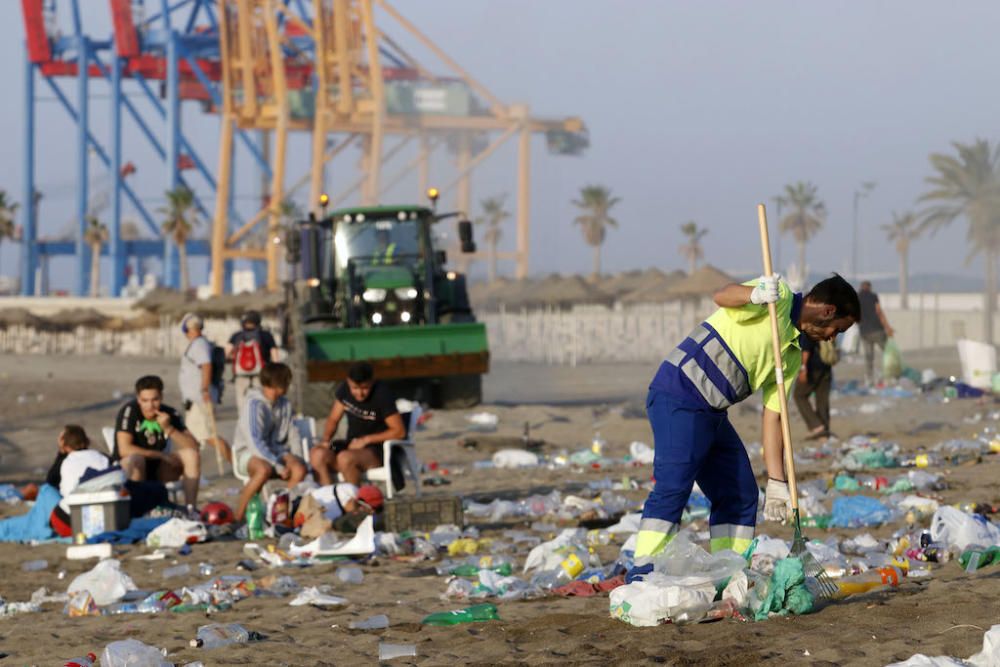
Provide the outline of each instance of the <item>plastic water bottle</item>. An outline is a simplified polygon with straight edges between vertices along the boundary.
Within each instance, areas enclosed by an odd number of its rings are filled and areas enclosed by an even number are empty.
[[[349,625],[349,629],[364,630],[375,630],[384,629],[389,627],[389,620],[387,616],[383,614],[379,614],[359,621],[352,621]]]
[[[86,656],[82,657],[73,658],[67,661],[63,665],[63,667],[92,667],[96,664],[97,658],[96,654],[92,653],[88,653]]]
[[[364,573],[360,568],[352,566],[345,566],[337,569],[336,572],[336,576],[340,582],[350,584],[358,585],[362,583],[364,579]]]
[[[574,580],[585,570],[587,557],[585,552],[571,551],[556,569],[537,574],[532,580],[533,584],[544,589],[557,588]]]
[[[25,562],[21,565],[22,570],[27,572],[45,570],[48,566],[48,561],[43,559],[34,560]]]
[[[447,626],[473,622],[477,622],[493,620],[500,620],[496,606],[492,604],[479,604],[463,609],[431,614],[422,620],[422,624],[436,626]]]
[[[183,576],[189,573],[191,569],[187,563],[177,565],[167,568],[162,571],[162,576],[165,578],[170,578],[178,576]]]
[[[255,494],[248,504],[246,512],[246,517],[248,532],[248,536],[250,540],[257,540],[265,538],[264,525],[264,517],[265,509],[259,494]]]
[[[208,649],[237,644],[247,643],[261,638],[259,633],[247,630],[241,625],[233,623],[231,624],[211,624],[202,626],[198,629],[196,639],[191,640],[190,646]]]
[[[211,564],[203,562],[199,564],[199,574],[204,577],[211,577],[214,573],[215,569]]]

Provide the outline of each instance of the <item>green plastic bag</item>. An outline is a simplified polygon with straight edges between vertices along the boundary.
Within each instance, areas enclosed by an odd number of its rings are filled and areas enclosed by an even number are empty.
[[[890,337],[885,344],[883,354],[883,378],[889,380],[894,380],[899,378],[902,373],[903,365],[900,351],[894,340]]]
[[[754,618],[758,621],[766,620],[771,612],[780,615],[794,614],[799,615],[808,613],[813,610],[815,600],[813,596],[806,588],[802,562],[797,558],[789,557],[776,562],[773,574],[768,585],[766,595],[762,600],[760,606],[754,610]]]

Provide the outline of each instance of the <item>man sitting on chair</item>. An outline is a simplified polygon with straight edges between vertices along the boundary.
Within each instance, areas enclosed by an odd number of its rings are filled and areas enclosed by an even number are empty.
[[[314,447],[310,454],[310,461],[321,486],[329,485],[335,481],[334,474],[339,472],[347,483],[359,485],[365,471],[384,466],[383,442],[404,439],[407,433],[403,421],[396,407],[394,397],[388,386],[376,380],[372,366],[366,362],[358,362],[349,367],[347,381],[337,388],[333,405],[326,421],[321,445]],[[348,423],[346,439],[332,440],[345,413]]]

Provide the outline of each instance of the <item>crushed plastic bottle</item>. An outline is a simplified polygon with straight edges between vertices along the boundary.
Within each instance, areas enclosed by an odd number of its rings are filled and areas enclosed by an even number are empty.
[[[106,646],[100,657],[100,667],[132,667],[136,665],[142,665],[146,667],[173,667],[172,663],[166,660],[161,650],[134,639],[125,640],[112,642]]]
[[[214,566],[208,563],[199,563],[199,574],[204,577],[210,577],[214,574],[215,570]]]
[[[190,646],[209,649],[244,643],[261,639],[261,635],[256,632],[247,630],[240,624],[230,623],[232,624],[211,624],[202,626],[198,629],[196,639],[191,640]]]
[[[94,667],[98,657],[93,653],[88,653],[86,656],[73,658],[63,663],[63,667]]]
[[[351,621],[348,628],[355,630],[377,630],[384,629],[389,627],[389,620],[387,616],[383,614],[379,614],[359,621]]]

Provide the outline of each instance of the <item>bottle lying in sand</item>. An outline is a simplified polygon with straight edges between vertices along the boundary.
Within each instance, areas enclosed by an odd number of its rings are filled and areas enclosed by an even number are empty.
[[[492,604],[479,604],[464,609],[430,614],[421,621],[424,625],[447,626],[479,621],[500,620],[496,606]]]
[[[63,667],[94,667],[97,662],[97,656],[93,653],[89,653],[85,656],[71,659],[65,662]]]
[[[191,646],[209,649],[240,643],[245,643],[261,639],[261,635],[256,632],[246,630],[242,625],[235,624],[212,624],[203,626],[198,629],[196,638],[190,641]]]
[[[886,586],[898,586],[901,580],[906,576],[904,571],[894,566],[888,566],[870,569],[863,573],[845,578],[836,582],[841,596],[848,596],[863,593]]]

